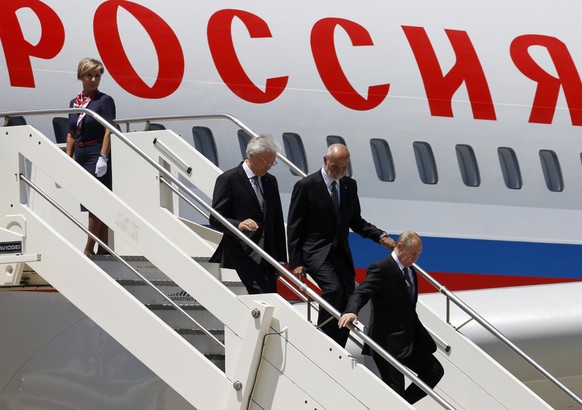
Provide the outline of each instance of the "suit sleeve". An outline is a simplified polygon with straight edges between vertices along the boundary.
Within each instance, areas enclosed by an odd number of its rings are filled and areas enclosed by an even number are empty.
[[[100,115],[109,122],[112,123],[116,116],[116,108],[115,103],[112,97],[108,95],[105,95],[103,103],[101,110]]]
[[[235,214],[234,209],[234,201],[231,186],[231,178],[225,176],[224,173],[217,178],[215,185],[213,194],[212,207],[233,225],[237,228],[241,221],[233,218]],[[235,236],[228,229],[213,216],[211,215],[209,219],[211,226],[227,235]]]
[[[72,113],[68,115],[69,120],[68,121],[68,131],[73,133],[73,137],[74,136],[76,135],[77,125],[77,120],[79,115],[80,114],[76,113],[74,114]],[[69,108],[73,108],[75,100],[76,99],[72,99],[69,104]]]
[[[357,233],[363,237],[373,240],[377,242],[380,240],[380,237],[384,231],[379,229],[374,225],[370,223],[361,217],[361,208],[357,191],[357,184],[355,180],[353,180],[354,204],[354,209],[350,223],[350,227],[353,231]]]
[[[349,299],[344,313],[353,313],[357,314],[361,309],[372,297],[376,293],[382,290],[382,286],[384,278],[380,265],[376,263],[369,266],[365,280],[359,285]]]
[[[300,180],[294,187],[292,192],[288,216],[287,234],[288,238],[289,264],[289,268],[293,269],[299,266],[304,266],[305,264],[303,257],[304,223],[308,209],[308,203],[305,199],[305,184],[302,184]]]
[[[275,195],[274,196],[274,224],[273,231],[277,249],[272,256],[279,262],[287,262],[286,236],[282,207],[278,185],[277,179],[273,176],[270,180],[274,188]]]
[[[426,350],[430,351],[431,353],[435,352],[437,348],[436,344],[434,340],[428,331],[421,322],[417,315],[415,323],[415,340],[424,346]]]

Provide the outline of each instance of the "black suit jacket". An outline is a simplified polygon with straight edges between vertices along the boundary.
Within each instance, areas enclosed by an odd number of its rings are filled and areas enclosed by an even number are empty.
[[[349,299],[345,312],[356,313],[371,299],[371,313],[367,331],[368,335],[387,351],[397,358],[407,357],[412,352],[413,342],[415,348],[423,348],[431,352],[436,351],[436,344],[426,329],[419,320],[416,310],[417,292],[415,292],[414,299],[410,298],[406,281],[397,263],[391,255],[369,266],[366,278],[358,287]],[[364,354],[370,354],[370,350],[367,345],[364,349]],[[413,269],[415,279],[416,283],[416,273]]]
[[[264,230],[265,235],[263,249],[279,262],[287,262],[284,221],[277,180],[273,175],[267,174],[261,178],[264,194],[264,213],[260,207],[259,202],[241,163],[236,167],[225,172],[217,178],[214,189],[212,207],[236,227],[245,219],[250,218],[258,222],[259,228],[256,232],[243,231],[253,242],[258,243]],[[210,216],[210,224],[224,234],[222,239],[215,253],[210,260],[214,262],[220,262],[222,267],[235,269],[243,263],[247,262],[252,249],[227,229],[215,218]]]
[[[351,268],[353,272],[353,261],[348,241],[349,229],[367,238],[377,241],[384,232],[362,218],[359,200],[357,192],[357,184],[355,180],[346,176],[340,179],[340,205],[339,218],[336,216],[328,190],[320,170],[318,171],[298,181],[295,185],[292,193],[288,217],[289,265],[291,269],[300,266],[305,266],[308,272],[317,272],[325,260],[335,240],[339,249],[345,252],[352,264]]]

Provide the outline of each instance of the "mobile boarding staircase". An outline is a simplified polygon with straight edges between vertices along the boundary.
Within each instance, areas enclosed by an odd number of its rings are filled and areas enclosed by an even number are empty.
[[[222,282],[220,269],[206,262],[221,237],[215,232],[176,216],[180,199],[225,221],[193,193],[182,181],[186,181],[209,198],[220,170],[171,130],[123,133],[89,110],[80,109],[50,111],[54,113],[84,112],[93,116],[112,131],[114,192],[108,190],[72,160],[60,148],[31,126],[0,127],[0,222],[0,244],[13,247],[13,252],[0,255],[0,284],[19,284],[24,266],[36,272],[197,409],[285,409],[335,410],[412,408],[363,365],[318,330],[278,294],[237,295]],[[551,407],[466,338],[419,303],[421,318],[439,343],[438,356],[446,373],[434,392],[385,352],[379,352],[430,395],[413,408],[504,409],[547,409]],[[81,202],[110,227],[115,239],[109,257],[91,259],[83,255],[70,226],[82,227],[86,223],[73,220]],[[290,282],[337,317],[339,313],[261,250],[255,247]],[[232,121],[250,134],[254,133],[229,115],[207,116]],[[354,327],[357,336],[377,350],[379,346]],[[74,198],[74,207],[57,201],[63,193]],[[251,246],[255,246],[234,228],[234,232]],[[175,299],[176,288],[184,300]],[[24,115],[44,114],[48,112],[29,112]],[[178,311],[172,319],[169,309]]]

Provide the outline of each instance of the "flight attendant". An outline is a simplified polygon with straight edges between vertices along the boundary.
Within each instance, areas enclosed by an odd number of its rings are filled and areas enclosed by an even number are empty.
[[[111,190],[112,186],[110,148],[110,131],[91,116],[84,113],[69,115],[66,152],[70,156],[91,174]],[[114,100],[109,96],[99,91],[99,85],[105,68],[101,62],[92,58],[84,58],[78,63],[77,77],[82,83],[82,89],[70,103],[70,108],[86,108],[95,112],[110,123],[115,119],[116,111]],[[89,210],[88,223],[88,230],[105,243],[108,243],[108,227]],[[95,240],[89,235],[84,250],[85,255],[94,254]],[[106,253],[105,249],[99,246],[96,253],[100,254]],[[82,210],[86,210],[82,205]]]

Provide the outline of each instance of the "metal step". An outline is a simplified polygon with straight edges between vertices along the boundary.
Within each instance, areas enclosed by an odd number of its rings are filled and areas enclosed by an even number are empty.
[[[176,310],[172,305],[163,303],[159,304],[145,304],[151,310],[163,321],[171,327],[195,348],[202,353],[219,368],[224,371],[225,355],[224,348],[220,345],[181,313]],[[185,304],[178,304],[182,309],[196,320],[196,322],[213,335],[213,336],[224,344],[224,327],[221,322],[217,319],[201,305],[194,301],[193,303]]]
[[[199,328],[196,323],[205,328],[209,332],[220,341],[224,343],[224,325],[193,298],[144,257],[136,256],[123,256],[124,261],[143,276],[154,286],[166,296],[166,298],[159,293],[122,263],[108,255],[91,255],[91,259],[163,321],[203,354],[219,368],[223,371],[225,361],[224,348]],[[216,277],[220,277],[220,269],[218,264],[208,262],[206,258],[194,258]],[[222,282],[236,294],[247,293],[241,282],[231,280]],[[167,301],[167,297],[176,304],[197,322],[195,323],[186,317]]]
[[[225,355],[223,354],[205,354],[205,357],[217,366],[220,370],[225,371]]]
[[[128,279],[119,279],[116,281],[120,284],[139,300],[145,304],[157,304],[166,303],[167,299],[162,296],[154,289],[146,283],[140,280]],[[187,304],[196,302],[195,300],[172,281],[164,279],[154,279],[150,281],[154,286],[171,300],[177,303]]]
[[[224,349],[201,330],[188,328],[179,328],[174,330],[201,352],[205,354],[224,354]],[[224,328],[219,329],[207,329],[210,333],[224,344]]]
[[[145,304],[146,307],[154,312],[157,316],[174,329],[183,328],[194,328],[195,324],[186,317],[175,310],[173,306],[167,303],[162,303],[160,304]],[[206,329],[218,328],[223,325],[216,317],[206,310],[203,306],[196,302],[196,303],[179,305],[184,311]]]
[[[117,279],[117,282],[126,288],[131,294],[144,303],[163,303],[167,300],[145,282],[139,279]],[[149,281],[164,294],[170,298],[173,302],[186,304],[196,302],[193,298],[179,287],[175,282],[167,279],[153,279]],[[241,282],[222,282],[228,288],[236,294],[246,294],[246,290]],[[240,293],[244,291],[245,293]]]
[[[116,259],[110,255],[91,255],[88,257],[115,279],[137,279],[136,274],[122,264]],[[163,273],[152,263],[143,256],[122,256],[123,260],[147,279],[149,280],[160,279],[167,279],[167,276]],[[211,274],[220,280],[221,274],[220,267],[218,263],[209,262],[207,257],[193,257],[192,259],[199,263]]]

